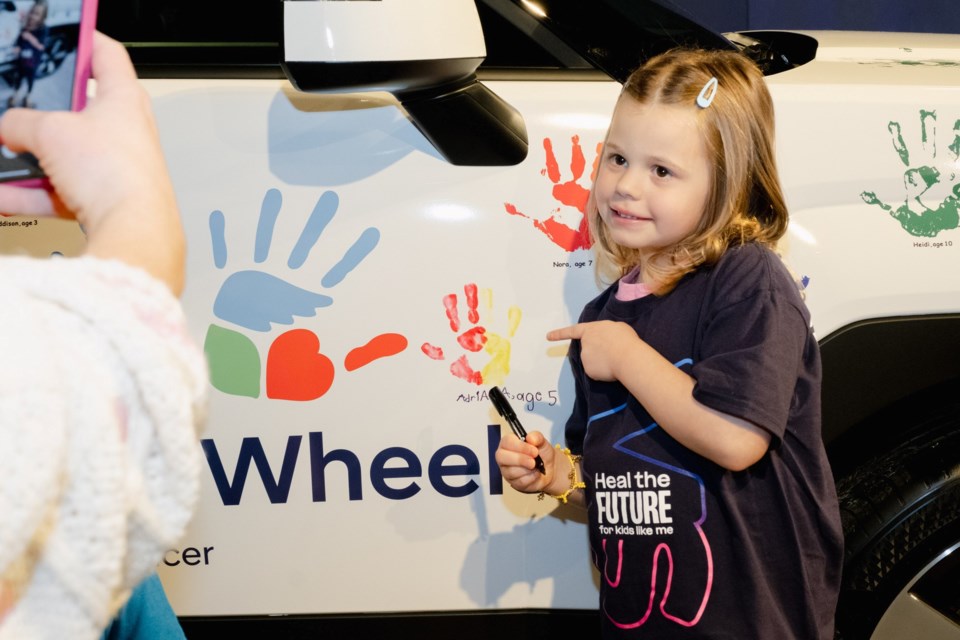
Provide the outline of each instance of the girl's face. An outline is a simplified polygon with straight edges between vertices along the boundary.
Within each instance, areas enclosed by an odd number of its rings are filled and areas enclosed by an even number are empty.
[[[45,11],[43,7],[38,5],[35,5],[29,10],[26,21],[28,28],[34,28],[43,23],[45,16]]]
[[[704,212],[714,173],[700,132],[697,126],[694,109],[671,105],[645,105],[628,96],[621,96],[615,109],[594,188],[594,194],[599,214],[613,241],[620,245],[639,250],[642,254],[674,245],[694,232]]]

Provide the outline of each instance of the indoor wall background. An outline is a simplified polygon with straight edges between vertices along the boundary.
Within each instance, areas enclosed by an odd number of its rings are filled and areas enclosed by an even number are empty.
[[[960,2],[954,0],[818,0],[674,0],[674,4],[684,8],[701,23],[721,32],[751,29],[781,29],[852,30],[960,33]]]

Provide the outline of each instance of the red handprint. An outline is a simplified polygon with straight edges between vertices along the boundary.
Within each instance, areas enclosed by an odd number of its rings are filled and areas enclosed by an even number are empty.
[[[491,357],[488,363],[479,371],[474,369],[469,362],[466,354],[462,355],[451,364],[449,370],[456,377],[474,384],[502,384],[510,368],[510,342],[519,324],[522,314],[518,307],[512,306],[507,310],[508,324],[506,337],[490,331],[480,324],[478,286],[470,282],[464,286],[464,295],[467,306],[467,319],[472,327],[460,333],[461,329],[460,311],[458,307],[458,298],[456,294],[449,294],[443,297],[443,305],[450,329],[456,334],[456,342],[465,350],[472,353],[484,351]],[[429,343],[423,343],[420,350],[433,360],[444,360],[446,356],[442,348]],[[492,291],[485,289],[486,308],[492,308]]]
[[[507,213],[532,220],[535,227],[547,236],[553,243],[569,252],[579,249],[588,249],[592,244],[589,234],[586,206],[589,195],[589,187],[579,184],[586,167],[586,161],[580,144],[579,136],[574,135],[571,139],[572,144],[570,165],[571,179],[563,182],[551,139],[546,137],[543,142],[547,164],[541,171],[553,184],[552,194],[555,200],[567,207],[574,207],[579,213],[577,228],[575,229],[561,221],[560,208],[555,209],[550,216],[544,220],[533,218],[519,211],[516,206],[510,203],[504,203]],[[591,182],[595,179],[603,143],[597,143],[596,155],[589,178]]]

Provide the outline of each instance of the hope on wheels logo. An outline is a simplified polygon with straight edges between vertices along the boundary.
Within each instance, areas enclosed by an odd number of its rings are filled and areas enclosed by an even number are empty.
[[[319,310],[333,305],[334,299],[330,293],[375,250],[380,240],[379,230],[373,227],[364,230],[320,279],[321,291],[312,291],[289,282],[307,262],[328,225],[333,221],[339,207],[339,198],[334,191],[326,191],[318,199],[286,261],[286,275],[282,277],[267,272],[275,230],[281,219],[282,195],[276,188],[265,192],[261,205],[252,252],[253,267],[234,270],[223,280],[213,306],[214,316],[228,326],[211,323],[207,331],[204,347],[209,364],[211,384],[225,394],[259,398],[264,388],[267,398],[300,401],[316,400],[328,392],[333,384],[338,367],[323,352],[320,338],[312,331],[300,328],[281,331],[282,327],[292,325],[296,318],[314,317]],[[407,339],[398,333],[381,333],[349,351],[342,364],[345,371],[353,371],[381,358],[397,355],[407,348]],[[229,255],[226,239],[226,215],[215,209],[208,217],[215,268],[225,271],[237,261]],[[269,333],[271,338],[265,361],[247,332]]]

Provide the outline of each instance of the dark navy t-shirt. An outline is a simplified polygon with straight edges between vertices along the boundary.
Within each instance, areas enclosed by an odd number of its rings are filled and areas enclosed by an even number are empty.
[[[729,250],[716,265],[688,274],[671,293],[628,301],[615,299],[616,284],[586,306],[580,321],[609,320],[629,323],[649,345],[695,379],[694,397],[704,405],[763,427],[773,436],[765,457],[743,472],[730,472],[684,447],[666,433],[620,383],[592,381],[584,374],[577,340],[571,344],[570,356],[577,388],[575,407],[566,427],[568,447],[583,456],[591,547],[601,580],[600,605],[604,638],[831,639],[842,561],[842,535],[835,488],[820,434],[820,354],[799,289],[780,259],[766,248],[751,244]]]

